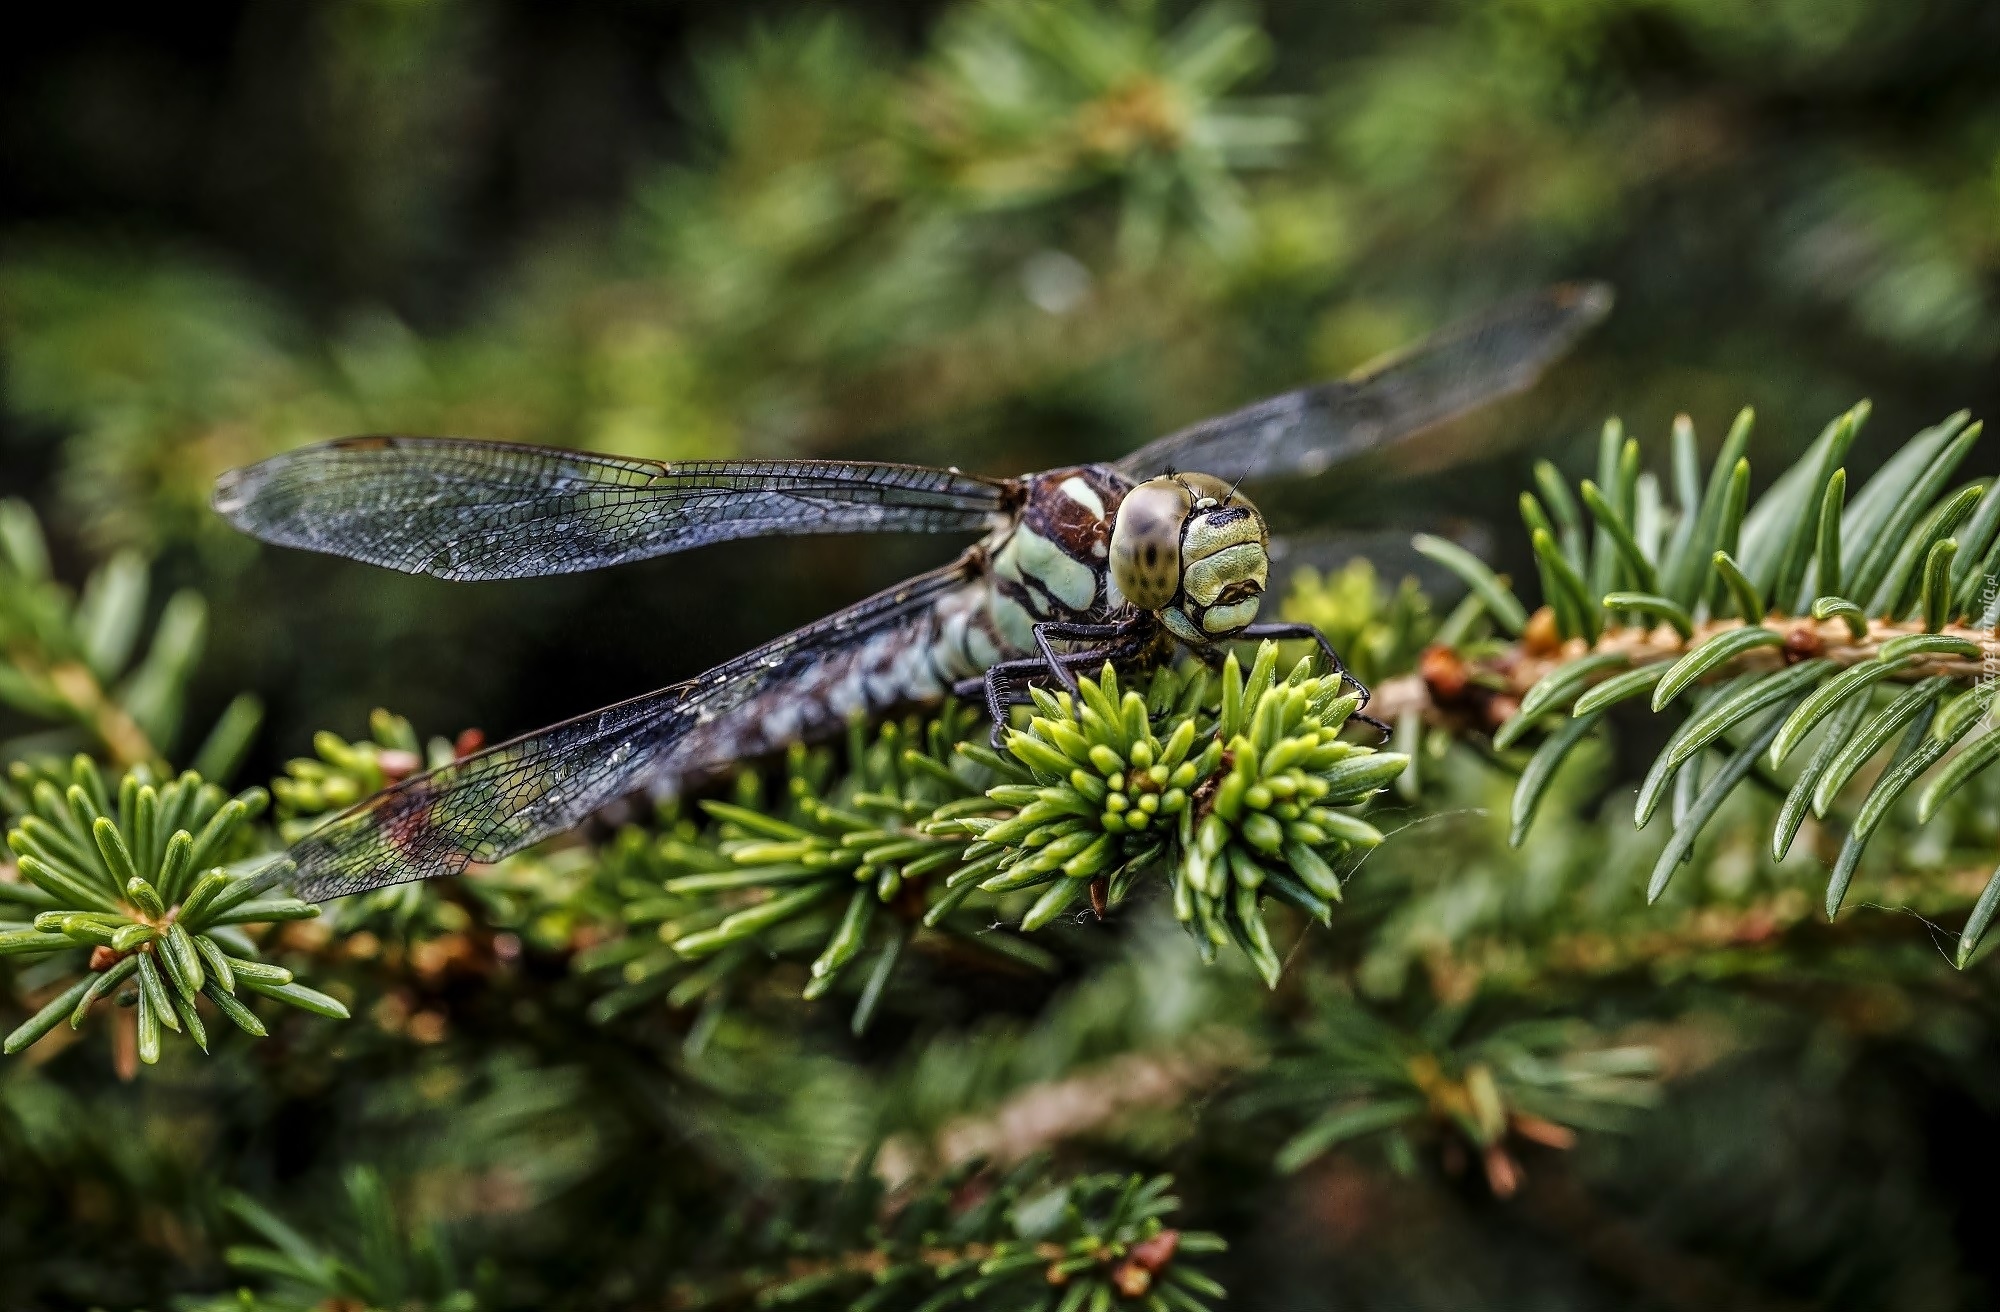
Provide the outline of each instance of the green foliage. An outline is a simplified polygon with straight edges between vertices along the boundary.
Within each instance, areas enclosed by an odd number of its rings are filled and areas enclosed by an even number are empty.
[[[1384,1136],[1390,1160],[1411,1163],[1417,1144],[1450,1135],[1480,1158],[1494,1193],[1510,1195],[1518,1184],[1518,1168],[1506,1150],[1509,1138],[1561,1148],[1574,1143],[1574,1129],[1611,1129],[1630,1122],[1630,1113],[1653,1102],[1656,1057],[1643,1046],[1607,1046],[1578,1022],[1520,1020],[1470,1034],[1465,1010],[1443,1007],[1414,1029],[1401,1029],[1350,999],[1324,999],[1293,1052],[1284,1053],[1244,1101],[1257,1112],[1279,1107],[1307,1110],[1310,1120],[1279,1149],[1279,1169],[1293,1171],[1341,1145],[1372,1136]]]
[[[249,1197],[237,1193],[226,1200],[228,1211],[263,1243],[232,1246],[224,1252],[228,1266],[239,1275],[256,1279],[262,1288],[202,1303],[194,1312],[303,1312],[330,1307],[392,1308],[412,1312],[476,1312],[483,1301],[461,1283],[450,1247],[440,1229],[400,1216],[378,1171],[364,1166],[348,1170],[342,1181],[349,1214],[337,1240],[316,1242]]]
[[[426,751],[408,721],[379,708],[369,715],[370,738],[349,743],[327,730],[313,736],[314,756],[291,759],[271,787],[281,834],[288,841],[296,840],[330,815],[342,811],[387,786],[420,771],[451,760],[451,744],[438,740]]]
[[[0,500],[0,704],[62,728],[0,742],[0,760],[62,754],[85,746],[124,766],[158,764],[162,747],[175,741],[182,721],[185,686],[206,640],[207,607],[191,589],[175,593],[163,607],[144,655],[134,660],[145,625],[149,584],[146,561],[132,551],[120,552],[89,576],[79,596],[51,577],[49,553],[38,519],[25,501]],[[233,702],[196,755],[197,771],[224,777],[237,765],[262,716],[259,699],[245,693]]]
[[[205,1053],[210,1046],[200,998],[242,1030],[262,1038],[268,1031],[240,994],[268,997],[319,1015],[345,1019],[348,1011],[338,1000],[294,982],[292,971],[267,963],[242,927],[317,916],[319,908],[287,897],[263,897],[283,866],[251,870],[228,864],[243,854],[251,824],[269,801],[261,788],[231,797],[191,772],[159,784],[143,766],[123,774],[113,795],[94,761],[77,756],[67,781],[17,772],[13,784],[30,799],[27,811],[6,836],[17,861],[0,885],[0,900],[28,919],[0,924],[0,956],[62,954],[38,973],[51,997],[4,1041],[4,1052],[14,1054],[46,1036],[66,1019],[74,1030],[102,998],[135,1007],[137,1057],[147,1065],[159,1061],[163,1031],[187,1034]]]
[[[1040,951],[990,929],[995,913],[1028,933],[1049,927],[1082,903],[1104,912],[1123,903],[1141,879],[1167,872],[1177,913],[1206,959],[1233,943],[1274,986],[1282,967],[1267,924],[1268,896],[1327,924],[1341,893],[1337,867],[1382,841],[1380,833],[1352,812],[1400,774],[1406,758],[1337,739],[1357,700],[1335,678],[1312,674],[1313,657],[1276,678],[1277,645],[1265,642],[1247,675],[1232,654],[1216,677],[1197,667],[1155,671],[1145,693],[1121,688],[1114,670],[1080,682],[1080,698],[1035,691],[1037,713],[997,752],[972,739],[979,724],[967,708],[952,705],[929,721],[850,731],[845,772],[836,772],[830,752],[799,748],[790,753],[781,804],[765,805],[755,775],[742,776],[736,802],[702,801],[707,827],[679,821],[654,841],[630,833],[616,844],[605,875],[627,900],[622,918],[637,931],[585,954],[582,968],[616,972],[620,985],[597,1004],[602,1019],[657,997],[680,1006],[714,992],[773,953],[815,952],[803,994],[822,997],[859,961],[869,961],[852,1026],[864,1029],[909,938],[920,928],[965,939],[967,947],[1044,965]]]
[[[1993,578],[2000,577],[2000,487],[1990,479],[1950,486],[1981,429],[1962,412],[1912,438],[1846,503],[1844,459],[1867,413],[1865,404],[1836,419],[1752,507],[1748,500],[1749,411],[1731,428],[1702,491],[1697,489],[1692,425],[1676,422],[1673,459],[1680,504],[1669,511],[1639,467],[1639,445],[1607,425],[1599,455],[1600,486],[1585,480],[1582,495],[1603,531],[1588,557],[1575,533],[1560,547],[1532,494],[1522,501],[1559,633],[1586,642],[1582,654],[1565,654],[1523,698],[1518,715],[1495,736],[1502,747],[1565,706],[1572,715],[1538,750],[1515,797],[1517,844],[1554,769],[1614,703],[1647,694],[1656,714],[1698,687],[1704,689],[1640,786],[1636,820],[1642,827],[1671,792],[1674,833],[1654,866],[1647,897],[1657,899],[1731,791],[1748,778],[1765,779],[1785,794],[1771,837],[1774,860],[1785,856],[1808,813],[1822,819],[1851,783],[1865,783],[1825,893],[1826,913],[1837,913],[1872,835],[1919,778],[1949,759],[1919,795],[1922,819],[1997,758],[1988,746],[1951,751],[1985,722],[1992,693]],[[1975,916],[1961,937],[1957,961],[1963,966],[1986,926]],[[1789,779],[1770,775],[1810,741],[1816,748]],[[1607,585],[1595,601],[1579,584],[1587,575]]]
[[[1245,950],[1267,983],[1275,986],[1282,967],[1257,906],[1260,892],[1278,897],[1327,924],[1342,887],[1334,865],[1383,841],[1378,830],[1341,808],[1363,803],[1402,773],[1408,758],[1335,740],[1358,701],[1334,676],[1310,677],[1304,660],[1282,681],[1274,683],[1275,649],[1266,645],[1238,692],[1237,670],[1226,662],[1214,731],[1228,766],[1219,773],[1205,814],[1191,811],[1181,823],[1183,866],[1175,891],[1175,913],[1195,930],[1205,954],[1232,939]]]
[[[969,708],[953,704],[928,721],[890,722],[871,735],[858,723],[850,727],[841,770],[831,749],[798,747],[789,752],[781,796],[773,806],[754,770],[739,776],[736,800],[700,802],[706,825],[673,818],[657,839],[629,829],[610,847],[602,877],[624,901],[622,918],[635,932],[588,952],[577,963],[588,971],[616,971],[620,984],[593,1009],[602,1020],[662,996],[677,1006],[720,992],[772,952],[811,954],[805,997],[823,997],[860,961],[868,962],[852,1025],[864,1029],[910,937],[921,927],[971,937],[986,928],[941,894],[945,884],[967,868],[964,836],[929,832],[938,816],[992,808],[984,790],[1009,767],[990,752],[964,752],[970,735],[984,731]],[[1045,963],[1040,953],[1021,942],[1005,949],[1016,956]],[[1000,932],[976,940],[994,951],[1012,938]]]
[[[1230,3],[1204,4],[1171,32],[1156,29],[1145,8],[1030,2],[969,7],[944,30],[933,75],[921,87],[919,121],[930,129],[921,149],[953,191],[982,206],[1013,207],[1050,199],[1104,180],[1119,192],[1118,249],[1136,263],[1151,263],[1174,228],[1186,225],[1223,249],[1240,248],[1249,238],[1250,221],[1235,172],[1278,163],[1303,134],[1293,104],[1238,102],[1225,98],[1238,82],[1261,69],[1270,56],[1267,36]]]
[[[729,1305],[754,1290],[759,1305],[855,1309],[963,1307],[1005,1312],[1045,1309],[1067,1312],[1123,1306],[1198,1312],[1224,1296],[1222,1288],[1189,1261],[1225,1247],[1216,1234],[1169,1228],[1164,1220],[1179,1208],[1170,1177],[1108,1174],[1052,1179],[1045,1163],[1030,1161],[1004,1173],[988,1173],[973,1163],[886,1212],[880,1186],[872,1182],[835,1197],[814,1217],[771,1225],[759,1244],[786,1254],[785,1275],[745,1272],[721,1290],[687,1290],[683,1306]]]
[[[1208,1307],[1223,1291],[1191,1261],[1225,1246],[1213,1233],[1172,1229],[1164,1223],[1178,1207],[1168,1176],[1083,1175],[1059,1180],[1038,1160],[1002,1173],[972,1163],[910,1197],[889,1200],[878,1182],[861,1182],[801,1200],[745,1237],[738,1273],[709,1287],[684,1282],[669,1295],[674,1307],[739,1306],[752,1297],[757,1305],[870,1309],[950,1305],[1006,1312],[1041,1306],[1072,1309],[1132,1305],[1190,1312]],[[231,1195],[226,1209],[262,1243],[227,1248],[227,1265],[257,1287],[196,1305],[198,1312],[299,1312],[331,1306],[408,1309],[412,1312],[471,1312],[493,1301],[467,1285],[444,1232],[431,1224],[411,1227],[375,1170],[357,1166],[343,1177],[347,1216],[332,1239],[312,1238],[247,1196]]]
[[[966,852],[978,864],[974,876],[988,892],[1038,891],[1023,927],[1049,924],[1097,888],[1099,902],[1121,904],[1135,877],[1168,857],[1177,831],[1185,845],[1188,818],[1198,807],[1194,793],[1213,783],[1225,753],[1220,737],[1199,736],[1194,722],[1206,688],[1205,678],[1156,673],[1148,696],[1121,689],[1115,673],[1106,667],[1098,681],[1080,680],[1078,699],[1035,689],[1036,715],[1007,742],[1009,778],[986,796],[1012,809],[1000,816],[941,817],[939,828],[976,839]],[[1176,716],[1179,722],[1164,740],[1159,731]]]

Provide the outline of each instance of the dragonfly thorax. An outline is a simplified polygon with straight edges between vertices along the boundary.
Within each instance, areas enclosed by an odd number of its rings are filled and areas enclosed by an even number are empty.
[[[1130,604],[1158,614],[1163,624],[1181,640],[1204,645],[1243,629],[1255,619],[1269,573],[1268,534],[1261,513],[1233,487],[1210,475],[1182,473],[1153,478],[1133,488],[1118,505],[1109,548],[1109,566],[1116,589]]]

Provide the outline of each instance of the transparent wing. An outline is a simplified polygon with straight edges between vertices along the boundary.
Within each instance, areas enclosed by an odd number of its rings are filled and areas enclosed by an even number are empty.
[[[971,576],[964,561],[915,578],[747,653],[699,677],[541,730],[403,781],[334,818],[292,846],[298,896],[318,901],[393,884],[461,872],[471,862],[491,862],[578,825],[597,810],[634,791],[703,771],[840,725],[847,707],[836,689],[855,687],[839,677],[853,671],[857,652],[895,653],[927,634],[933,605]]]
[[[890,463],[818,461],[644,461],[522,445],[441,438],[359,437],[302,448],[220,476],[213,497],[214,508],[238,528],[262,540],[453,580],[499,579],[576,572],[742,537],[862,531],[950,531],[982,529],[1009,503],[1010,484],[951,471]]]
[[[1172,468],[1209,473],[1223,478],[1255,480],[1287,475],[1315,476],[1333,465],[1418,432],[1493,399],[1523,389],[1609,311],[1613,294],[1603,284],[1566,284],[1549,288],[1479,317],[1450,326],[1410,350],[1348,378],[1286,393],[1158,439],[1118,463],[1121,471],[1142,479]]]

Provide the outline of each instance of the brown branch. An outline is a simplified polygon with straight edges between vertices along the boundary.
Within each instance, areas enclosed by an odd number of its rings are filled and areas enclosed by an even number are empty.
[[[1469,663],[1449,649],[1433,648],[1415,673],[1386,680],[1375,689],[1368,710],[1377,717],[1393,720],[1414,712],[1427,722],[1462,728],[1470,721],[1490,730],[1510,717],[1527,691],[1553,670],[1588,655],[1616,652],[1628,656],[1628,669],[1675,660],[1710,638],[1745,625],[1736,619],[1705,621],[1685,640],[1670,626],[1608,629],[1594,645],[1581,638],[1552,642],[1546,607],[1532,618],[1522,640],[1498,655]],[[1876,659],[1886,641],[1926,631],[1919,622],[1893,623],[1872,619],[1858,640],[1841,621],[1817,621],[1807,617],[1770,617],[1761,626],[1785,639],[1784,645],[1759,648],[1707,675],[1709,682],[1743,672],[1777,669],[1804,658],[1821,658],[1848,667]],[[1938,632],[1978,645],[1980,658],[1922,655],[1893,677],[1910,683],[1937,674],[1965,680],[2000,674],[2000,639],[1994,633],[1952,623]]]
[[[1003,1167],[1065,1142],[1091,1135],[1129,1113],[1176,1108],[1229,1075],[1256,1065],[1260,1056],[1240,1031],[1216,1025],[1189,1033],[1177,1048],[1122,1055],[1070,1077],[1025,1086],[984,1114],[949,1121],[928,1140],[901,1134],[885,1143],[876,1161],[876,1172],[893,1190],[942,1169],[980,1158]]]

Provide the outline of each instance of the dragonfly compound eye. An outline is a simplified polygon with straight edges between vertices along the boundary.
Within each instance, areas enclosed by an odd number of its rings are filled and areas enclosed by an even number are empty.
[[[1224,636],[1244,628],[1255,619],[1268,578],[1269,561],[1266,525],[1255,508],[1239,496],[1228,501],[1204,506],[1200,500],[1186,526],[1182,544],[1182,608],[1192,627],[1209,637]]]
[[[1142,609],[1157,611],[1171,604],[1180,586],[1182,536],[1195,496],[1179,480],[1167,477],[1149,480],[1130,491],[1118,505],[1110,545],[1109,565],[1114,584],[1127,601]]]

